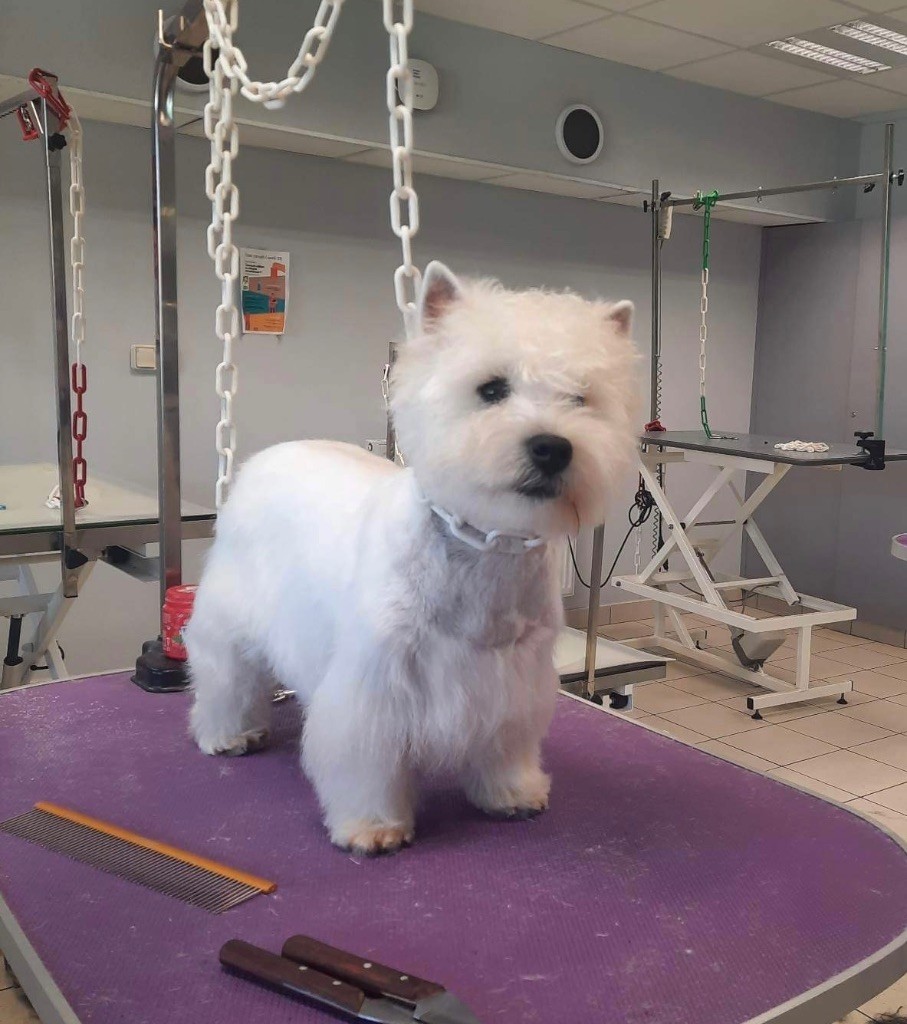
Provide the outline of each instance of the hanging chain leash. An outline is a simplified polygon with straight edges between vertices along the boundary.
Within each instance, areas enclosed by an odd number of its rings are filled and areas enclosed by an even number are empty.
[[[710,235],[712,210],[719,198],[717,190],[709,193],[697,192],[694,209],[703,208],[703,232],[701,274],[700,326],[699,333],[700,346],[699,353],[699,376],[700,416],[703,429],[706,435],[710,439],[714,436],[710,427],[708,416],[706,394],[706,377],[709,301],[708,296],[710,253]]]
[[[204,46],[204,67],[209,79],[209,99],[204,110],[204,130],[212,148],[205,179],[206,194],[212,205],[212,218],[207,230],[207,251],[221,285],[221,300],[215,312],[215,332],[222,344],[222,358],[216,369],[215,387],[221,406],[215,437],[218,460],[215,502],[218,511],[226,500],[233,476],[238,434],[234,417],[234,401],[238,388],[238,369],[234,361],[234,346],[241,333],[241,318],[235,301],[239,271],[239,252],[232,235],[240,211],[240,193],[233,179],[233,166],[239,151],[238,129],[233,116],[237,93],[272,110],[283,106],[290,94],[302,92],[313,78],[328,49],[344,0],[321,0],[312,28],[306,34],[297,56],[282,81],[268,83],[250,80],[245,57],[232,40],[238,25],[239,0],[203,0],[209,34]]]
[[[420,224],[418,194],[413,183],[413,76],[408,57],[408,38],[413,26],[413,0],[399,0],[400,16],[395,18],[395,0],[383,0],[383,22],[389,38],[390,61],[386,79],[386,102],[389,118],[389,137],[393,170],[393,188],[390,195],[390,218],[392,231],[400,241],[402,261],[395,271],[393,279],[396,304],[401,314],[406,338],[410,340],[419,332],[418,301],[422,275],[412,256],[412,240],[418,232]],[[382,390],[386,416],[390,417],[390,382],[391,362],[384,366]],[[394,451],[386,454],[401,465],[405,463],[394,436]]]
[[[84,406],[84,397],[87,390],[87,371],[83,360],[82,349],[85,338],[85,324],[83,274],[85,249],[83,231],[84,205],[85,196],[82,175],[83,137],[81,123],[73,111],[69,113],[69,138],[71,181],[69,193],[70,212],[73,220],[73,231],[70,248],[72,304],[71,335],[75,358],[71,368],[71,388],[76,400],[72,416],[72,434],[74,445],[72,468],[75,508],[81,508],[87,504],[85,492],[88,476],[88,465],[83,451],[88,432],[88,416]]]
[[[393,188],[390,195],[390,215],[392,231],[400,241],[402,261],[394,273],[394,286],[396,302],[402,316],[407,338],[412,338],[418,331],[417,304],[421,279],[420,271],[413,261],[412,240],[418,233],[420,224],[418,195],[413,184],[412,162],[413,156],[413,77],[408,58],[408,39],[413,23],[413,0],[402,0],[400,19],[395,21],[394,0],[383,0],[383,19],[390,46],[390,63],[386,78],[386,101],[389,118],[389,137],[393,168]]]
[[[44,101],[57,120],[59,133],[67,131],[70,162],[69,208],[73,223],[73,230],[70,242],[70,258],[72,315],[70,325],[70,342],[74,355],[70,376],[71,391],[74,398],[71,425],[73,448],[71,475],[75,509],[87,505],[85,490],[88,477],[88,467],[83,447],[88,435],[88,416],[84,402],[87,386],[87,372],[83,359],[82,349],[85,338],[84,292],[83,279],[85,247],[83,229],[85,197],[82,172],[83,154],[83,134],[79,119],[58,88],[58,77],[51,72],[34,67],[28,75],[28,83]],[[40,137],[41,131],[28,104],[16,111],[24,141],[32,141]],[[55,501],[56,489],[50,496]]]

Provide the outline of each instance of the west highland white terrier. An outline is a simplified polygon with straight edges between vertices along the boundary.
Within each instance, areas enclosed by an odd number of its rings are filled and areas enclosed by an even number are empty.
[[[401,347],[392,380],[392,413],[406,469],[351,445],[324,441],[287,442],[260,452],[246,463],[218,519],[216,537],[198,591],[186,641],[194,689],[191,728],[202,752],[241,755],[265,743],[275,682],[294,691],[305,707],[302,764],[317,793],[332,842],[365,855],[393,851],[413,840],[417,775],[440,768],[457,771],[469,801],[492,816],[521,819],[547,809],[550,781],[540,764],[540,747],[552,715],[559,683],[551,655],[563,620],[560,585],[564,535],[603,521],[610,486],[629,466],[634,448],[638,394],[630,302],[594,303],[570,293],[512,292],[491,281],[458,281],[442,264],[429,265],[421,293],[421,334]]]

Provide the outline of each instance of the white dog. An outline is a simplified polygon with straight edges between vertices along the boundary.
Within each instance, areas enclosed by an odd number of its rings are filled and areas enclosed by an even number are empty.
[[[195,694],[190,726],[204,753],[243,754],[265,743],[274,681],[294,690],[306,708],[303,766],[316,790],[332,842],[360,853],[391,852],[413,839],[416,774],[441,767],[457,769],[469,800],[489,814],[511,818],[539,814],[548,804],[549,779],[540,766],[540,745],[551,719],[558,683],[551,652],[563,619],[559,585],[563,535],[603,521],[608,487],[628,465],[633,451],[637,402],[636,355],[629,334],[632,303],[592,303],[570,293],[510,292],[489,281],[461,282],[437,262],[427,269],[421,298],[422,334],[402,347],[392,380],[392,411],[406,470],[347,444],[320,441],[283,443],[259,453],[246,463],[218,520],[217,535],[197,595],[187,643]]]

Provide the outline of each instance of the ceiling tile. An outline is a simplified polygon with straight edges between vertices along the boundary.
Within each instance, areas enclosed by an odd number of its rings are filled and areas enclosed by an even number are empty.
[[[854,6],[877,13],[885,13],[902,6],[899,0],[892,2],[892,0],[853,0]]]
[[[880,72],[872,76],[872,83],[874,87],[883,88],[903,95],[907,95],[907,67],[900,67],[884,72]]]
[[[852,5],[833,0],[750,0],[746,2],[729,2],[725,0],[660,0],[636,12],[640,18],[744,47],[860,17],[861,11]]]
[[[795,64],[746,51],[738,51],[672,69],[669,73],[675,77],[754,96],[762,96],[785,89],[799,88],[835,80],[832,76]]]
[[[779,92],[768,97],[771,101],[840,117],[855,117],[865,114],[893,110],[906,105],[902,95],[869,86],[857,81],[839,80],[816,86]]]
[[[489,183],[512,188],[544,192],[558,195],[588,199],[593,199],[615,194],[619,194],[621,190],[605,185],[576,181],[566,178],[528,172],[519,172],[489,179]]]
[[[669,28],[647,23],[626,15],[615,15],[585,27],[547,37],[546,42],[578,52],[652,70],[659,70],[727,52],[729,48],[721,44]]]
[[[589,22],[607,14],[608,10],[572,0],[475,0],[417,0],[418,11],[529,39],[535,39]]]

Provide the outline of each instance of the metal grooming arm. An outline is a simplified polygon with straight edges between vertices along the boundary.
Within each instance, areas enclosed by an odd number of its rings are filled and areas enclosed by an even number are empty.
[[[748,679],[745,669],[699,653],[696,639],[680,617],[680,611],[695,611],[738,629],[755,629],[747,615],[728,611],[721,593],[730,583],[714,579],[685,533],[719,488],[731,484],[733,469],[755,469],[754,464],[731,458],[714,463],[721,472],[685,523],[673,514],[665,493],[664,465],[674,461],[694,461],[695,455],[660,448],[653,436],[641,451],[641,473],[660,506],[653,524],[656,531],[655,556],[641,576],[619,578],[615,583],[655,602],[655,635],[662,648],[711,668]],[[867,458],[850,462],[868,469],[885,468],[884,415],[889,287],[892,188],[904,184],[905,172],[893,166],[894,125],[885,125],[883,169],[877,173],[721,194],[721,202],[853,187],[861,187],[865,193],[883,185],[883,220],[879,305],[877,395],[874,433],[856,434]],[[652,319],[651,323],[650,418],[656,424],[660,414],[662,244],[666,237],[663,216],[675,207],[698,206],[699,198],[674,198],[654,179],[650,199],[643,205],[651,218]],[[792,687],[776,680],[778,692],[750,700],[752,710],[801,698],[809,682],[810,656],[810,630],[813,625],[855,617],[856,611],[808,597],[810,613],[802,616],[798,636],[796,684]],[[743,527],[763,559],[768,558],[773,576],[767,581],[734,581],[770,584],[789,602],[804,600],[789,584],[752,519],[752,512],[787,469],[769,465],[761,468],[768,478],[748,501],[736,495],[744,514],[733,525]],[[590,693],[594,674],[594,635],[601,581],[601,559],[594,557],[590,582],[589,627],[586,673]],[[676,579],[696,582],[705,599],[697,602],[665,591]],[[678,573],[669,572],[668,556],[672,553],[681,558],[685,567]],[[665,542],[662,531],[662,514],[672,527],[670,538]],[[677,639],[666,638],[666,624],[669,619]],[[601,527],[594,540],[599,548],[603,542]],[[811,688],[812,695],[821,695],[821,688]],[[643,647],[645,638],[631,642]]]
[[[12,115],[23,106],[31,112],[33,121],[39,128],[44,155],[49,234],[57,428],[57,442],[62,538],[61,547],[62,595],[67,598],[78,597],[80,572],[87,559],[78,551],[74,493],[71,484],[73,453],[71,427],[72,420],[69,359],[69,323],[66,276],[67,257],[63,231],[63,190],[61,166],[61,151],[66,143],[59,133],[59,119],[42,97],[33,88],[0,103],[0,119]]]
[[[158,36],[154,66],[152,106],[152,203],[154,250],[156,347],[158,361],[157,394],[160,596],[161,609],[168,588],[182,583],[182,535],[180,457],[179,365],[176,212],[176,127],[173,114],[173,99],[178,74],[182,67],[200,52],[208,33],[201,0],[189,0],[181,13],[165,21],[162,12],[158,12]],[[134,681],[144,688],[156,691],[180,690],[188,684],[184,664],[165,657],[159,640],[147,642],[137,662]]]

